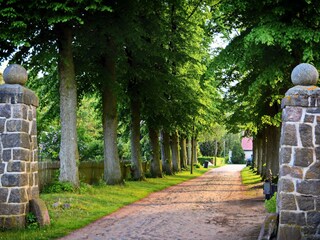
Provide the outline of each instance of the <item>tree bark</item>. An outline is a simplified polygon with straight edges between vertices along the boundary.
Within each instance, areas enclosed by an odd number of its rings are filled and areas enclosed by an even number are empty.
[[[108,185],[123,184],[123,179],[120,166],[117,143],[117,130],[118,126],[117,105],[117,98],[115,93],[114,86],[116,84],[115,67],[115,60],[113,56],[107,56],[104,63],[106,71],[106,82],[102,88],[102,94],[103,116],[103,124],[104,146],[104,179]]]
[[[192,145],[191,141],[192,142],[190,137],[188,137],[187,140],[187,164],[190,165],[191,165],[192,153]]]
[[[78,167],[79,157],[77,141],[77,128],[76,130],[77,122],[77,87],[75,77],[75,73],[72,48],[72,42],[73,38],[72,33],[72,27],[65,24],[58,24],[57,27],[59,52],[58,69],[60,84],[60,89],[59,87],[60,99],[61,139],[59,156],[60,160],[60,172],[59,181],[64,182],[64,181],[72,183],[75,186],[79,186],[79,180]]]
[[[175,130],[171,137],[171,141],[172,157],[173,168],[173,172],[177,172],[181,171],[180,159],[179,142],[178,132],[176,131]]]
[[[151,127],[149,127],[149,135],[152,151],[152,156],[150,172],[152,177],[157,177],[162,178],[162,168],[160,156],[159,136],[159,131]]]
[[[187,156],[186,141],[185,137],[181,136],[180,139],[179,143],[180,147],[180,159],[181,167],[182,169],[186,169],[187,167]]]
[[[142,160],[140,146],[140,103],[137,96],[136,97],[134,93],[133,92],[130,100],[131,112],[131,124],[130,128],[131,152],[131,161],[133,165],[133,176],[132,176],[134,180],[142,180],[144,179],[144,175],[142,167]]]
[[[193,163],[198,163],[197,156],[197,137],[193,137],[192,140],[192,144],[191,142],[192,148],[192,155]]]
[[[172,160],[170,148],[170,137],[169,133],[165,131],[161,131],[162,145],[163,149],[162,152],[163,154],[162,159],[162,163],[163,169],[166,175],[171,175],[173,174],[172,167]]]

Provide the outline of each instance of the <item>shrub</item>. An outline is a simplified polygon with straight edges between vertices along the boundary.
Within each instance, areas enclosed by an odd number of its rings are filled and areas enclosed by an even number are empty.
[[[267,211],[267,212],[271,213],[275,213],[276,211],[277,197],[277,193],[274,193],[273,197],[268,200],[265,200],[265,207]]]
[[[54,193],[69,192],[73,192],[74,190],[74,188],[72,184],[68,182],[62,182],[56,181],[51,184],[45,187],[46,188],[42,191],[45,193]]]
[[[232,149],[232,155],[231,159],[232,163],[237,164],[241,164],[245,163],[245,154],[242,148],[240,143],[238,143],[234,145]]]

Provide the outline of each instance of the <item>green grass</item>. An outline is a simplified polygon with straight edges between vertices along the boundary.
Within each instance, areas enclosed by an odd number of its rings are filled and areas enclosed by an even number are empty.
[[[66,235],[74,230],[82,227],[100,218],[117,210],[122,207],[145,197],[151,193],[199,176],[210,169],[196,168],[191,176],[189,172],[182,172],[172,176],[166,176],[161,179],[152,179],[150,178],[145,181],[139,182],[128,182],[123,186],[105,186],[107,185],[92,186],[86,185],[85,187],[81,187],[78,193],[69,193],[67,192],[61,193],[41,194],[41,198],[45,201],[48,208],[51,219],[51,224],[49,227],[41,228],[10,231],[0,231],[0,240],[9,239],[23,239],[27,240],[54,239]],[[70,208],[63,209],[63,204],[70,204]],[[59,207],[54,208],[53,204],[59,202]]]
[[[249,166],[247,166],[241,171],[242,183],[245,185],[250,185],[260,183],[262,180],[261,176],[253,172],[253,170],[251,170]]]

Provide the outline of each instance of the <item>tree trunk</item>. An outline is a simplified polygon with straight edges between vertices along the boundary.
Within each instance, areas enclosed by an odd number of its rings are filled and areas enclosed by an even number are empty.
[[[187,164],[190,165],[191,165],[192,153],[192,145],[191,141],[192,142],[190,137],[188,137],[187,140]]]
[[[134,180],[142,180],[144,179],[144,175],[142,167],[142,160],[140,146],[140,103],[137,96],[136,96],[133,92],[130,100],[131,112],[131,123],[130,130],[131,136],[130,134],[131,146],[131,161],[133,165],[133,176],[132,176]]]
[[[160,156],[159,137],[159,131],[151,127],[149,127],[149,135],[152,151],[151,170],[150,168],[151,176],[153,177],[157,177],[162,178],[162,168]]]
[[[123,179],[120,166],[117,143],[117,130],[118,126],[117,107],[117,98],[115,92],[114,87],[116,83],[115,68],[115,60],[113,56],[110,56],[105,59],[106,78],[106,82],[103,86],[102,91],[103,119],[104,148],[104,179],[108,185],[123,184]]]
[[[180,145],[180,150],[181,168],[183,169],[187,168],[187,156],[186,141],[185,137],[182,137],[181,135],[179,143]]]
[[[77,128],[76,130],[77,122],[77,87],[75,77],[75,73],[72,49],[72,42],[73,38],[72,33],[72,28],[66,24],[58,24],[58,37],[59,53],[58,70],[60,82],[60,86],[59,90],[60,96],[60,108],[61,130],[61,139],[59,156],[60,160],[60,172],[59,181],[64,182],[64,181],[72,183],[75,186],[79,186],[79,180],[78,167],[79,157],[77,141]]]
[[[172,175],[173,174],[172,167],[172,161],[170,147],[170,137],[169,133],[165,132],[166,131],[161,131],[162,143],[163,150],[162,163],[163,168],[164,172],[168,175]]]
[[[214,166],[218,165],[217,164],[217,159],[218,145],[217,140],[215,140],[215,153]]]
[[[181,171],[180,158],[179,143],[179,139],[177,131],[176,131],[172,134],[171,139],[171,143],[172,155],[173,171],[173,172],[177,172]]]
[[[192,155],[193,163],[198,163],[197,156],[197,138],[195,137],[192,138],[192,144],[191,142],[192,148]]]

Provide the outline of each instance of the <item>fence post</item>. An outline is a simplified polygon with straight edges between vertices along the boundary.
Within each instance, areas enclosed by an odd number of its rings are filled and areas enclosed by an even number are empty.
[[[291,75],[292,81],[295,86],[287,91],[285,97],[282,101],[282,129],[280,143],[280,154],[279,161],[280,166],[278,198],[279,226],[277,240],[314,239],[320,237],[320,133],[320,89],[316,85],[319,75],[317,69],[311,65],[303,63],[294,68]]]
[[[38,178],[38,167],[36,117],[36,108],[39,104],[37,96],[30,90],[23,86],[27,80],[27,72],[21,65],[13,64],[7,67],[4,71],[3,76],[5,84],[0,86],[0,228],[8,229],[13,228],[21,228],[25,227],[26,221],[26,215],[31,208],[38,208],[37,204],[30,204],[33,200],[37,201],[39,197]],[[45,221],[48,223],[49,217]]]

